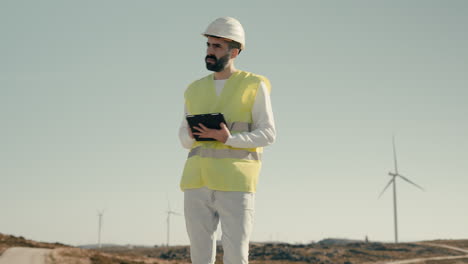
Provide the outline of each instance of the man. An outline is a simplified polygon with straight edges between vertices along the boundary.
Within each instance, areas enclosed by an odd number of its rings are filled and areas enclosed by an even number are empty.
[[[254,204],[255,192],[261,165],[262,147],[273,144],[276,134],[270,99],[270,83],[265,77],[236,69],[233,62],[245,47],[245,39],[243,27],[235,18],[221,17],[211,23],[203,34],[207,39],[207,54],[205,60],[207,69],[215,73],[191,83],[185,92],[185,114],[193,115],[219,112],[223,113],[227,124],[221,123],[221,129],[210,129],[200,124],[195,128],[197,132],[192,133],[184,117],[179,133],[182,145],[190,150],[185,166],[180,185],[184,193],[184,208],[187,230],[191,245],[191,258],[193,264],[214,264],[216,253],[216,238],[215,231],[220,220],[222,230],[223,260],[225,264],[235,264],[248,263],[249,239],[253,223]],[[214,138],[216,141],[195,141],[193,135],[197,135],[202,138]]]

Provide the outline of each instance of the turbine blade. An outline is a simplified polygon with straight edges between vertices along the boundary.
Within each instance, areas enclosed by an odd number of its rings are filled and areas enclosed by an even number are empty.
[[[380,198],[386,190],[393,182],[395,178],[393,177],[388,183],[380,194],[378,198]]]
[[[402,178],[402,179],[415,186],[423,191],[425,191],[424,188],[423,188],[410,180],[402,175],[400,174],[397,175]]]
[[[168,205],[168,211],[171,211],[170,203],[168,195],[168,193],[166,193],[166,197]]]
[[[397,161],[396,149],[395,144],[395,136],[394,134],[392,139],[393,147],[394,161],[395,173],[397,173],[398,175]]]

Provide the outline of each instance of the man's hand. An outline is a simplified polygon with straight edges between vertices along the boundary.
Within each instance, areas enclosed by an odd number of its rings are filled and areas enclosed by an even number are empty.
[[[230,131],[224,123],[220,123],[220,125],[221,129],[212,129],[208,128],[202,124],[201,123],[197,124],[200,126],[196,126],[194,127],[198,132],[193,133],[193,135],[197,135],[202,138],[213,138],[218,141],[224,143],[226,142],[230,135]]]

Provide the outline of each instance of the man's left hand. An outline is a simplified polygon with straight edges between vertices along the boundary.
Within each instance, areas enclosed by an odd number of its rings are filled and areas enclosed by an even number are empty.
[[[202,124],[200,122],[198,127],[196,126],[194,127],[198,132],[193,133],[193,135],[197,135],[201,138],[213,138],[218,141],[223,143],[227,143],[226,142],[230,135],[230,131],[224,123],[220,123],[220,125],[221,129],[212,129],[208,128]]]

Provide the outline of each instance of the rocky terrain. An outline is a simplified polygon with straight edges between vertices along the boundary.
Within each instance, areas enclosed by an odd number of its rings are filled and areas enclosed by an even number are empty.
[[[468,240],[441,240],[413,243],[402,243],[398,244],[374,242],[366,242],[336,239],[326,239],[317,243],[301,244],[273,243],[250,243],[250,264],[303,264],[307,263],[326,264],[381,264],[399,260],[447,256],[462,256],[468,254],[455,250],[438,246],[442,245],[468,249]],[[105,247],[101,249],[81,249],[57,243],[50,243],[38,242],[19,237],[0,234],[0,255],[6,248],[15,246],[50,248],[54,249],[48,260],[50,264],[183,264],[190,263],[190,251],[188,246],[156,247],[137,247],[119,246]],[[468,257],[455,260],[430,260],[418,262],[428,264],[463,264],[468,263]],[[222,247],[218,245],[217,264],[222,264]]]
[[[331,264],[384,263],[388,261],[409,259],[416,258],[425,258],[443,256],[460,256],[465,254],[454,250],[421,244],[405,243],[396,244],[390,243],[368,242],[370,243],[352,241],[327,239],[317,243],[303,244],[269,243],[252,243],[250,246],[250,257],[251,263],[263,264],[270,263],[282,264],[291,263],[301,264],[306,263]],[[135,248],[130,249],[123,247],[102,248],[102,251],[109,253],[128,254],[132,254],[149,257],[153,257],[170,260],[176,260],[185,262],[189,262],[189,249],[186,245],[177,247]],[[217,263],[222,263],[222,247],[218,245],[217,252]],[[449,241],[448,244],[457,245],[465,245],[468,241],[462,240],[458,241]],[[442,240],[437,243],[443,244],[447,240]]]

